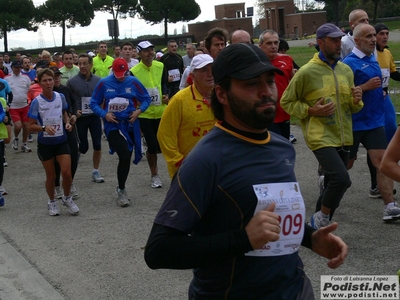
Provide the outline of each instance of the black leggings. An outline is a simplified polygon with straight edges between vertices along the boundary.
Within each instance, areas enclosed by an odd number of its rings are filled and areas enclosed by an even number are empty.
[[[118,162],[117,172],[118,186],[120,189],[124,189],[127,178],[129,173],[131,162],[132,151],[130,151],[127,143],[124,137],[120,134],[118,130],[114,130],[109,132],[107,139],[111,148],[116,152],[119,158],[119,164]],[[132,139],[133,141],[133,133],[130,133]]]

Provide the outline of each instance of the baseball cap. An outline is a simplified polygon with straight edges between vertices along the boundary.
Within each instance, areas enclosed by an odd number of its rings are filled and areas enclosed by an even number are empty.
[[[11,67],[18,67],[16,68],[21,67],[22,69],[22,64],[21,60],[16,60],[12,62]]]
[[[200,69],[209,64],[212,64],[214,60],[213,59],[210,55],[206,54],[201,54],[194,56],[191,62],[190,67],[190,72],[192,72],[196,69]]]
[[[59,52],[55,52],[53,55],[53,56],[60,55],[62,54]]]
[[[116,78],[128,77],[130,75],[129,72],[129,68],[127,63],[125,59],[121,58],[116,58],[113,62],[112,67],[111,67]]]
[[[45,60],[41,60],[37,62],[34,68],[36,69],[39,68],[48,68],[49,66],[49,62]]]
[[[389,32],[389,29],[385,24],[381,23],[374,26],[374,27],[376,31],[376,35],[377,34],[381,31],[384,30],[388,30]]]
[[[150,47],[154,47],[155,46],[148,41],[144,41],[140,42],[137,46],[137,51],[139,52],[144,49],[146,49]]]
[[[156,53],[156,58],[158,59],[162,57],[163,55],[163,53],[159,51]]]
[[[63,73],[57,68],[59,67],[54,66],[50,66],[49,69],[51,69],[54,73],[56,75],[60,75]]]
[[[248,80],[269,71],[273,71],[283,76],[283,71],[272,66],[266,54],[258,47],[251,44],[239,43],[237,44],[233,44],[223,49],[214,61],[212,68],[213,77],[216,84],[220,83],[224,79],[228,77],[234,78],[240,80]]]
[[[96,56],[95,55],[95,53],[91,51],[88,51],[87,54],[92,57]]]
[[[337,38],[345,35],[346,34],[335,25],[331,23],[327,23],[322,25],[317,29],[316,34],[316,38],[319,39],[326,37]]]

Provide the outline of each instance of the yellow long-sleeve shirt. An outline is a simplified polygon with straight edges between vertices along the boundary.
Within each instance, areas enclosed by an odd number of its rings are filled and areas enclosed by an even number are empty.
[[[192,85],[176,93],[169,103],[161,119],[157,136],[162,152],[167,163],[169,173],[172,178],[183,160],[202,137],[213,127],[216,120],[209,104],[200,94],[197,90],[194,85]]]

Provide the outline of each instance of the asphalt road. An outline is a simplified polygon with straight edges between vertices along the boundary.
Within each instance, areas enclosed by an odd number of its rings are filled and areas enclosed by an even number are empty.
[[[57,217],[48,216],[46,207],[47,199],[44,186],[44,172],[35,152],[25,153],[14,151],[8,145],[6,155],[9,165],[5,171],[4,185],[9,193],[4,207],[0,209],[0,300],[38,300],[133,299],[137,300],[158,299],[187,299],[187,288],[191,278],[191,271],[163,270],[152,271],[146,265],[143,258],[143,250],[154,218],[168,189],[168,175],[164,159],[159,154],[159,171],[165,186],[160,189],[151,189],[149,170],[145,160],[131,167],[127,188],[133,204],[127,208],[117,207],[115,200],[116,172],[117,156],[108,154],[107,142],[103,141],[104,153],[100,169],[106,183],[92,183],[91,178],[91,151],[81,157],[75,181],[80,196],[76,202],[80,208],[80,215],[70,216],[64,206],[61,210],[61,215]],[[361,148],[361,152],[354,168],[350,171],[353,184],[344,197],[334,219],[340,224],[337,234],[341,236],[350,248],[346,264],[335,270],[328,269],[325,258],[319,257],[303,247],[299,253],[304,260],[306,272],[311,279],[319,299],[320,275],[336,275],[362,274],[395,275],[400,266],[398,257],[400,221],[390,224],[382,223],[383,201],[368,198],[369,176],[366,164],[365,150]],[[292,131],[299,141],[294,145],[297,153],[296,173],[306,204],[308,218],[314,209],[318,193],[317,180],[317,162],[310,150],[306,147],[299,127],[293,126]],[[31,146],[35,148],[35,141]]]

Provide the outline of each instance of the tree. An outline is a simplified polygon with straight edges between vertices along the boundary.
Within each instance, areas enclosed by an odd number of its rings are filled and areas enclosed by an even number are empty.
[[[116,46],[118,42],[118,27],[116,26],[118,18],[125,19],[128,15],[133,18],[136,15],[138,2],[137,0],[91,0],[95,11],[99,11],[108,13],[112,14],[114,22],[114,31],[113,35],[114,43]]]
[[[45,3],[38,7],[38,13],[36,19],[38,22],[43,23],[50,22],[50,25],[55,26],[60,26],[62,29],[62,50],[65,51],[65,44],[66,28],[72,28],[79,24],[82,26],[86,26],[90,25],[94,17],[94,12],[93,7],[89,0],[47,0]]]
[[[4,51],[7,52],[8,51],[8,47],[7,32],[11,31],[15,31],[20,29],[24,29],[36,31],[38,27],[34,25],[34,21],[32,16],[35,16],[36,10],[32,0],[0,0],[0,31],[4,38]]]
[[[327,13],[327,16],[328,22],[334,21],[334,22],[338,27],[339,25],[340,18],[339,20],[340,12],[339,14],[340,8],[340,3],[345,3],[348,1],[334,0],[316,0],[317,2],[321,2],[325,3],[325,9]]]
[[[181,21],[185,22],[193,20],[199,16],[201,12],[200,6],[193,0],[162,0],[164,1],[156,0],[141,0],[138,8],[138,12],[141,17],[148,23],[153,24],[151,25],[158,24],[164,21],[164,35],[166,39],[168,36],[168,23],[175,23]]]

